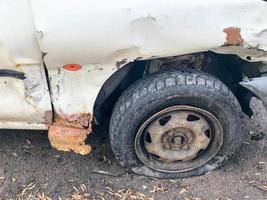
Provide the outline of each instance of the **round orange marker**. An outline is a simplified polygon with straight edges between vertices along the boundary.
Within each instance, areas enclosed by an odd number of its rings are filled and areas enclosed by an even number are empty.
[[[67,64],[63,66],[64,69],[70,71],[77,71],[81,69],[81,65],[77,64]]]

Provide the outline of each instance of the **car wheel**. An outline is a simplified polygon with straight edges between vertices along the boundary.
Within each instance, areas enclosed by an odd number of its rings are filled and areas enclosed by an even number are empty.
[[[130,171],[138,174],[160,178],[181,178],[203,174],[219,166],[233,154],[241,143],[243,136],[241,124],[241,118],[242,114],[240,106],[237,100],[230,90],[218,79],[210,75],[203,72],[195,71],[186,72],[182,71],[166,71],[153,74],[138,81],[125,91],[118,100],[115,106],[111,117],[109,134],[112,149],[118,161]]]

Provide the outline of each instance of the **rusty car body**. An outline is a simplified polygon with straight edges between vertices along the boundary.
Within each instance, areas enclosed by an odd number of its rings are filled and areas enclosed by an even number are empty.
[[[110,112],[121,93],[137,80],[146,75],[168,67],[170,63],[196,70],[202,70],[204,63],[209,63],[215,60],[227,60],[229,66],[239,65],[240,74],[232,77],[232,83],[237,90],[233,90],[244,112],[250,114],[247,98],[254,96],[262,100],[267,108],[267,34],[267,2],[262,0],[226,0],[222,1],[210,0],[201,1],[193,0],[183,1],[171,0],[167,1],[135,0],[86,1],[82,0],[14,0],[10,1],[0,0],[0,129],[48,129],[51,145],[60,150],[77,152],[83,154],[87,154],[92,150],[84,141],[92,130],[92,123],[101,124],[110,117]],[[219,69],[224,67],[213,63],[214,69]],[[226,76],[230,75],[219,70],[218,74]],[[222,80],[226,80],[218,76]]]

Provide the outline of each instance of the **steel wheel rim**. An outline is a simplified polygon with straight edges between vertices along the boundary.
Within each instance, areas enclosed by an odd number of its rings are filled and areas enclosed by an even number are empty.
[[[223,129],[218,119],[209,112],[196,107],[183,105],[169,107],[158,112],[147,119],[141,126],[137,132],[134,144],[137,156],[142,163],[152,169],[163,172],[183,172],[193,170],[203,165],[212,159],[217,154],[221,147],[223,142]],[[196,131],[198,126],[200,128]]]

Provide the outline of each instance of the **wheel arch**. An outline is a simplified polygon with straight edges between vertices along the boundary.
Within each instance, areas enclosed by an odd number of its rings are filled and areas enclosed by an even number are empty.
[[[103,85],[97,96],[94,106],[94,115],[96,122],[101,124],[109,121],[106,116],[110,117],[113,108],[120,95],[133,83],[139,79],[157,71],[173,69],[182,70],[200,70],[213,75],[221,80],[225,84],[226,84],[237,98],[242,108],[243,112],[250,116],[253,114],[250,108],[249,103],[252,97],[255,96],[251,91],[239,84],[244,78],[252,78],[261,76],[259,68],[262,62],[249,62],[240,58],[238,55],[220,54],[208,51],[209,52],[201,52],[179,56],[133,61],[119,68],[115,73],[111,75]]]
[[[94,118],[97,124],[102,123],[109,121],[106,117],[110,117],[111,113],[112,110],[117,100],[124,90],[125,90],[134,82],[142,77],[147,61],[135,61],[133,62],[127,63],[127,64],[121,67],[114,73],[108,78],[102,86],[98,94],[93,108]],[[105,120],[104,118],[105,115]]]

